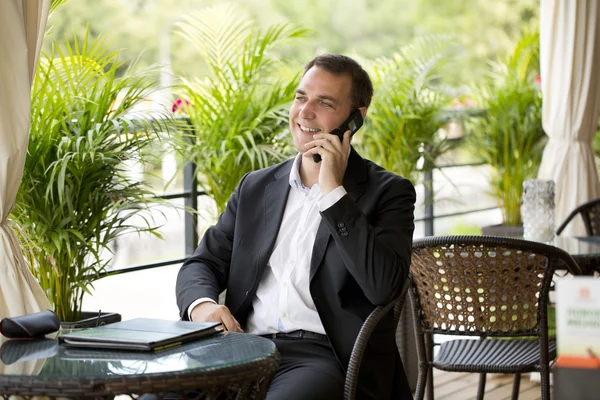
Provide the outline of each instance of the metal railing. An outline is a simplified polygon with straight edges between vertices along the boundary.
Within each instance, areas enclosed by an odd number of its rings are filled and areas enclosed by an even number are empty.
[[[138,265],[101,272],[99,278],[161,267],[183,263],[195,250],[199,241],[197,217],[198,205],[198,196],[203,196],[208,194],[198,190],[198,182],[196,176],[196,164],[190,162],[185,165],[183,178],[184,192],[157,196],[155,197],[169,200],[183,198],[186,208],[184,221],[185,241],[185,251],[186,257]],[[473,209],[457,212],[435,215],[434,210],[435,201],[434,190],[433,171],[437,169],[480,166],[486,163],[474,163],[449,164],[438,166],[431,166],[423,171],[424,177],[424,217],[415,219],[415,222],[423,222],[425,236],[433,236],[435,231],[435,220],[497,209],[497,206]]]
[[[434,210],[435,200],[433,178],[433,171],[437,169],[440,170],[447,168],[455,168],[481,166],[486,164],[482,162],[476,162],[472,163],[448,164],[427,168],[423,171],[424,179],[424,217],[415,219],[415,222],[423,222],[425,227],[424,232],[424,236],[434,236],[435,228],[435,220],[438,219],[470,214],[498,209],[498,206],[485,207],[450,213],[435,215]]]

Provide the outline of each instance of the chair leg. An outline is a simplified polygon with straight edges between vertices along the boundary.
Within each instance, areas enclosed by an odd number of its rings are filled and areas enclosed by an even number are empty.
[[[544,400],[550,400],[550,374],[548,366],[544,367],[543,366],[540,372],[541,386],[541,399]]]
[[[428,365],[427,384],[427,400],[434,400],[434,386],[433,367],[430,365]],[[434,348],[433,339],[433,334],[426,334],[425,339],[427,358],[431,363],[434,357],[433,346]]]
[[[486,373],[480,373],[479,380],[477,396],[477,400],[483,400],[485,392],[486,380]]]
[[[520,390],[520,386],[521,374],[517,373],[515,373],[513,379],[513,388],[512,393],[511,400],[518,400]]]
[[[434,400],[434,389],[433,378],[434,380],[433,373],[433,367],[429,366],[428,371],[427,377],[428,375],[427,384],[427,400]]]
[[[419,362],[419,368],[418,372],[416,389],[415,394],[415,400],[423,400],[424,398],[426,382],[427,382],[427,377],[429,369],[426,363],[421,364]]]
[[[417,339],[418,371],[417,382],[415,392],[415,400],[424,400],[426,389],[430,380],[429,376],[432,372],[430,365],[429,353],[427,350],[427,335],[423,333],[418,333]]]

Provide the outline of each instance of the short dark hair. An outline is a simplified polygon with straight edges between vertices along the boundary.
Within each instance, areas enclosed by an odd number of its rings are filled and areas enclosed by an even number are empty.
[[[318,67],[334,75],[343,75],[348,74],[351,78],[352,85],[351,88],[352,108],[367,107],[370,105],[374,90],[371,80],[367,72],[352,58],[338,54],[324,54],[316,57],[305,65],[303,75],[314,66]]]

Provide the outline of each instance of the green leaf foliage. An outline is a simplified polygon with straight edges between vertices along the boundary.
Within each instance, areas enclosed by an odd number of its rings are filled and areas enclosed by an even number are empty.
[[[524,34],[513,50],[504,61],[492,64],[493,71],[487,82],[475,89],[478,103],[487,111],[483,117],[471,119],[468,142],[473,152],[479,155],[483,161],[490,165],[492,169],[491,185],[493,194],[497,199],[503,213],[504,223],[508,225],[521,225],[520,207],[524,180],[534,178],[540,165],[543,147],[546,141],[546,137],[543,131],[541,114],[542,98],[536,79],[539,73],[539,31],[524,32]]]
[[[23,178],[12,218],[19,226],[26,254],[33,272],[53,304],[61,320],[70,321],[79,319],[82,298],[111,259],[109,243],[127,231],[156,231],[150,218],[142,218],[154,202],[148,199],[151,194],[143,183],[129,179],[125,162],[143,162],[144,150],[162,133],[170,133],[172,121],[165,115],[142,118],[142,112],[136,110],[155,88],[154,83],[146,79],[147,73],[128,70],[120,77],[115,76],[120,64],[117,51],[112,51],[102,37],[88,43],[88,32],[82,39],[67,37],[65,51],[55,42],[52,53],[41,57],[33,85],[30,136]],[[140,227],[133,223],[140,220],[148,222]]]
[[[53,13],[58,7],[66,2],[66,0],[51,0],[50,4],[49,13]]]
[[[193,126],[193,132],[180,139],[179,148],[187,159],[196,162],[199,182],[215,201],[219,213],[223,211],[227,200],[244,174],[280,162],[291,155],[291,147],[281,140],[285,136],[288,125],[288,106],[298,83],[299,76],[282,73],[285,69],[283,63],[269,54],[270,50],[286,41],[301,37],[305,34],[305,30],[287,24],[273,25],[264,30],[256,29],[253,23],[232,6],[215,6],[187,15],[179,25],[178,32],[194,45],[211,72],[203,79],[183,82],[184,94],[191,104],[187,109]]]
[[[449,142],[438,134],[438,130],[448,121],[448,116],[442,108],[449,103],[451,97],[447,90],[440,82],[438,71],[450,60],[452,45],[450,38],[442,36],[430,36],[418,39],[402,48],[392,56],[380,58],[372,63],[364,62],[373,81],[375,92],[362,135],[357,137],[361,154],[387,169],[405,177],[416,183],[420,174],[416,164],[423,156],[426,162],[433,163],[437,157],[449,148]]]

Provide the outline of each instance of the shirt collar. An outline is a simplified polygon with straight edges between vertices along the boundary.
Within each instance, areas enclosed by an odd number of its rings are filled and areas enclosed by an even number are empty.
[[[306,191],[308,189],[302,185],[300,174],[300,168],[302,161],[302,153],[298,153],[294,160],[290,173],[289,179],[289,183],[292,188],[298,190],[302,191]]]

